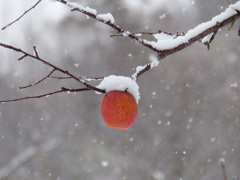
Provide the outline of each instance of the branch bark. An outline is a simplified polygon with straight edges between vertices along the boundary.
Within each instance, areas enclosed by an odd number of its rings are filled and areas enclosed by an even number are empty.
[[[68,6],[73,9],[70,11],[76,11],[84,14],[96,20],[109,26],[113,29],[117,31],[117,33],[119,33],[123,35],[124,37],[128,37],[136,41],[146,47],[156,52],[158,52],[158,50],[150,45],[145,43],[144,40],[138,37],[132,33],[121,28],[117,25],[113,23],[110,21],[106,21],[96,17],[98,16],[90,11],[87,11],[86,8],[83,8],[74,3],[69,3],[68,1],[64,0],[55,0],[57,1]]]
[[[55,0],[70,7],[72,12],[79,12],[84,14],[98,21],[107,25],[119,33],[121,36],[130,38],[157,53],[157,62],[148,63],[143,66],[138,66],[135,73],[130,77],[136,81],[141,75],[150,70],[158,65],[159,61],[170,55],[182,50],[212,33],[215,34],[211,38],[207,44],[208,48],[210,44],[214,38],[219,29],[229,24],[233,25],[236,20],[240,17],[240,1],[234,4],[229,6],[226,11],[215,17],[211,20],[205,23],[203,23],[185,33],[175,33],[164,32],[159,30],[157,34],[169,35],[171,43],[162,43],[165,46],[161,46],[161,41],[159,40],[155,41],[149,41],[145,39],[141,39],[138,34],[127,31],[114,24],[114,18],[110,19],[106,19],[99,15],[97,15],[97,11],[88,7],[86,8],[82,6],[75,3],[71,3],[65,0]],[[85,77],[78,77],[74,75],[68,71],[60,68],[45,60],[40,57],[35,46],[33,46],[34,51],[35,55],[30,54],[23,50],[0,42],[0,46],[23,54],[18,60],[22,60],[27,57],[29,57],[41,62],[53,69],[49,74],[40,80],[34,83],[27,86],[20,87],[20,89],[29,87],[34,86],[42,82],[48,78],[65,79],[70,78],[75,80],[85,86],[85,88],[73,89],[66,88],[64,87],[59,90],[52,92],[40,95],[34,96],[29,96],[24,98],[20,98],[11,100],[1,101],[0,102],[9,102],[23,100],[28,99],[45,97],[51,95],[64,92],[71,92],[86,91],[93,90],[101,93],[105,93],[105,89],[100,89],[86,82],[87,81],[103,79],[103,77],[100,78],[94,77],[89,78]],[[39,0],[35,5],[26,11],[23,15],[18,18],[13,22],[7,25],[4,29],[20,19],[31,10],[37,6],[42,0]],[[67,76],[65,77],[57,77],[51,75],[57,70]],[[143,32],[140,34],[156,35],[156,33]]]
[[[237,13],[231,16],[226,19],[225,19],[221,22],[217,22],[216,24],[211,27],[207,29],[206,29],[199,34],[189,39],[188,42],[184,43],[181,44],[173,48],[160,51],[158,55],[158,59],[160,60],[170,55],[182,50],[196,42],[200,40],[204,37],[212,33],[215,33],[215,35],[217,31],[223,27],[232,23],[238,19],[239,17],[240,19],[240,12],[238,11],[235,12]],[[203,26],[205,25],[203,24],[202,24]]]
[[[64,70],[62,69],[41,58],[39,56],[37,52],[36,55],[34,55],[30,54],[25,51],[22,50],[22,49],[14,47],[13,46],[1,43],[0,42],[0,46],[4,47],[5,48],[10,49],[17,52],[24,54],[21,58],[17,59],[20,60],[24,59],[26,57],[30,57],[45,64],[50,67],[51,67],[56,71],[58,71],[72,78],[78,82],[84,85],[89,89],[90,89],[103,93],[105,93],[105,90],[100,89],[85,82],[84,80],[80,79],[69,72],[70,71]]]
[[[224,12],[217,16],[216,16],[211,20],[205,23],[199,25],[186,33],[177,34],[166,32],[160,30],[157,32],[169,35],[173,37],[172,41],[178,42],[180,38],[183,41],[180,43],[176,43],[177,45],[173,47],[167,48],[158,47],[156,42],[148,41],[149,40],[139,38],[137,33],[132,33],[121,28],[110,21],[105,21],[98,18],[96,14],[91,11],[87,11],[86,8],[79,7],[76,3],[70,3],[65,0],[55,0],[66,5],[73,9],[71,11],[76,11],[84,14],[96,20],[109,26],[113,29],[116,30],[119,35],[123,37],[128,37],[134,40],[157,53],[157,58],[159,62],[166,57],[188,47],[194,43],[199,41],[206,36],[214,32],[214,37],[219,29],[229,24],[233,24],[240,16],[240,1],[234,4],[229,6]],[[153,68],[149,68],[147,63],[144,70],[140,72],[135,72],[132,76],[136,76],[136,79],[143,74]],[[198,29],[197,28],[201,30],[194,35],[190,35],[194,29]],[[146,34],[153,35],[156,33],[142,33],[140,34]],[[228,16],[230,11],[235,11],[231,14],[233,15]],[[206,24],[210,24],[210,26],[206,26]],[[116,35],[110,35],[113,36],[118,36]],[[208,48],[210,44],[209,41]]]
[[[56,70],[57,69],[53,69],[49,74],[40,80],[34,83],[35,84],[30,84],[26,86],[19,87],[19,89],[23,89],[34,86],[41,83],[42,82],[51,76]]]
[[[10,26],[18,21],[25,15],[37,6],[42,0],[40,0],[36,2],[31,8],[26,11],[19,17],[15,20],[2,28],[1,30],[4,30]]]
[[[219,161],[219,165],[220,164],[223,176],[223,178],[224,180],[228,180],[225,166],[225,159],[221,158]]]

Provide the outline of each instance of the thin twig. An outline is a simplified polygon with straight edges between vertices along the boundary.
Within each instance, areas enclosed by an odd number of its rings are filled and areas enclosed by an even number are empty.
[[[64,70],[62,69],[41,58],[35,55],[30,54],[26,52],[19,48],[13,47],[13,46],[1,43],[0,42],[0,46],[4,47],[5,48],[10,49],[17,52],[24,54],[21,58],[18,59],[21,60],[26,57],[30,57],[35,59],[45,64],[50,67],[51,67],[57,71],[58,71],[66,75],[67,75],[80,83],[86,86],[86,87],[99,92],[101,93],[105,93],[105,90],[100,89],[95,87],[96,86],[93,86],[78,78],[69,72],[70,71]]]
[[[225,164],[225,160],[224,159],[220,159],[219,162],[219,163],[221,167],[224,180],[228,180],[226,172]]]
[[[65,92],[74,92],[87,91],[91,90],[93,89],[87,88],[83,88],[73,89],[69,88],[61,87],[61,91],[62,90]]]
[[[227,0],[225,1],[229,4],[227,5],[230,5],[230,2]]]
[[[52,75],[55,70],[56,72],[56,69],[53,69],[49,74],[40,80],[32,84],[30,84],[26,86],[19,87],[19,89],[22,89],[34,86],[40,83],[51,76]]]
[[[1,100],[0,103],[12,102],[24,100],[30,99],[34,99],[38,98],[47,97],[54,94],[65,92],[66,91],[60,90],[58,91],[56,91],[40,95],[32,96],[28,96],[23,98],[19,98],[6,100]]]
[[[25,15],[30,11],[36,7],[42,0],[39,0],[38,2],[34,4],[31,8],[26,11],[19,17],[15,20],[7,25],[0,30],[5,30],[5,29],[13,24],[18,21]]]
[[[139,43],[158,53],[158,61],[162,60],[162,59],[183,49],[198,41],[212,32],[217,32],[221,28],[231,23],[240,17],[240,13],[239,10],[236,10],[237,13],[225,19],[220,22],[216,22],[216,24],[209,27],[198,34],[192,37],[188,37],[183,43],[179,44],[175,47],[162,50],[160,50],[148,41],[144,39],[137,37],[137,34],[131,33],[121,28],[117,25],[110,21],[105,21],[104,19],[98,18],[98,16],[91,11],[87,11],[85,8],[81,8],[81,6],[75,6],[65,0],[55,0],[62,3],[72,8],[71,12],[72,11],[77,11],[82,13],[96,20],[109,26],[117,31],[117,33],[121,33],[122,35],[130,38],[137,41]],[[86,83],[84,78],[79,78],[70,73],[66,70],[62,69],[39,57],[38,53],[35,46],[33,47],[34,49],[35,55],[30,54],[26,52],[21,49],[6,44],[0,43],[0,46],[24,54],[17,60],[21,60],[26,57],[30,57],[35,59],[41,62],[54,69],[54,71],[58,71],[66,75],[82,84],[86,86],[86,88],[77,89],[73,89],[63,88],[60,90],[36,96],[32,96],[21,98],[11,100],[1,101],[0,102],[9,102],[22,100],[29,99],[45,97],[50,95],[59,93],[64,92],[74,92],[81,91],[94,90],[105,94],[105,90],[99,89],[94,86],[90,84]],[[136,72],[136,79],[141,75],[152,68],[148,65],[143,66],[142,70]],[[27,11],[19,18],[15,21],[13,23],[19,20],[23,16],[36,6],[42,0],[39,0],[34,6]],[[46,77],[34,84],[37,85],[45,79],[51,76],[51,71]],[[185,37],[185,34],[180,35]],[[174,35],[172,34],[168,33],[169,35]],[[163,31],[158,31],[161,32]]]
[[[208,49],[209,47],[210,42],[212,42],[216,35],[218,31],[218,30],[227,25],[232,23],[232,22],[236,21],[236,19],[240,18],[240,11],[236,10],[235,10],[237,13],[224,20],[220,23],[218,22],[214,25],[205,30],[193,37],[189,39],[188,39],[186,43],[182,43],[177,46],[170,49],[161,50],[159,54],[158,55],[158,61],[159,61],[170,55],[180,51],[180,50],[184,49],[189,46],[196,42],[201,40],[204,37],[212,33],[214,33],[213,34],[208,45]],[[132,78],[134,74],[136,77],[136,79],[141,75],[151,69],[152,68],[147,68],[148,63],[147,65],[146,63],[145,67],[141,73],[140,72],[135,72],[132,76]],[[240,26],[238,31],[239,37],[240,35]],[[186,34],[182,35],[185,36],[185,35]],[[137,73],[137,75],[135,74]]]
[[[55,0],[66,5],[72,8],[71,12],[72,11],[77,11],[82,13],[96,20],[109,26],[115,30],[118,32],[116,33],[123,34],[120,36],[128,37],[132,39],[137,41],[139,43],[158,53],[158,61],[159,61],[166,57],[179,51],[186,48],[187,47],[200,40],[209,34],[213,33],[211,32],[216,32],[223,27],[231,23],[240,17],[240,14],[238,10],[235,10],[237,13],[231,16],[226,19],[222,20],[222,22],[218,22],[214,25],[211,26],[204,30],[200,33],[195,35],[196,36],[191,37],[182,43],[175,46],[175,47],[162,50],[161,50],[156,47],[152,45],[152,43],[144,39],[137,37],[137,34],[132,33],[121,28],[117,25],[113,23],[110,21],[105,21],[97,18],[97,15],[88,11],[86,11],[83,7],[83,9],[73,6],[75,5],[70,4],[65,0]],[[178,34],[174,36],[183,36],[183,38],[186,34],[185,33],[179,34],[178,32]],[[143,71],[145,72],[147,71],[152,68],[147,68]],[[140,73],[137,77],[138,77],[144,73]],[[160,30],[158,31],[160,32],[167,33]],[[169,33],[166,34],[173,35],[175,34]],[[215,33],[214,36],[216,35]]]
[[[151,65],[152,64],[147,63],[149,64],[147,64],[143,66],[142,66],[140,71],[137,70],[131,77],[133,80],[137,81],[139,76],[141,75],[152,68]]]
[[[35,54],[36,57],[39,57],[38,52],[36,46],[33,46],[33,47]]]
[[[48,97],[48,96],[64,92],[74,92],[87,91],[92,90],[91,88],[87,88],[71,89],[63,87],[62,87],[61,90],[55,91],[49,93],[33,96],[29,96],[21,98],[12,99],[6,100],[1,100],[0,103],[3,103],[12,102],[24,100],[31,99],[36,99],[44,97]]]
[[[80,76],[77,78],[82,79],[86,81],[99,81],[104,79],[104,77],[90,77]],[[65,77],[55,76],[51,76],[48,78],[58,79],[62,80],[63,79],[72,79],[72,77]]]
[[[183,49],[189,46],[198,41],[209,34],[213,32],[216,32],[223,27],[231,23],[237,19],[240,18],[240,13],[236,10],[237,13],[231,16],[226,19],[225,19],[221,22],[217,22],[216,24],[209,28],[205,30],[193,37],[189,39],[188,40],[186,43],[182,43],[175,47],[171,49],[161,50],[159,54],[158,55],[158,59],[160,60]]]
[[[211,43],[214,39],[217,33],[217,31],[215,31],[211,34],[208,34],[212,36],[210,37],[209,41],[203,42],[203,44],[207,46],[208,52],[210,49],[210,45]]]
[[[186,34],[183,32],[179,33],[178,31],[176,34],[170,32],[166,32],[161,30],[156,31],[158,32],[132,32],[130,33],[136,36],[147,35],[153,35],[162,33],[167,35],[172,36],[175,38],[179,36],[183,36]],[[113,34],[115,35],[110,35],[110,37],[115,37],[119,36],[121,37],[125,35],[122,34]]]
[[[160,52],[157,49],[152,46],[148,44],[146,44],[144,40],[138,37],[133,34],[132,34],[128,31],[125,30],[121,28],[117,25],[116,25],[110,21],[105,21],[99,18],[96,17],[98,16],[90,12],[83,9],[77,8],[79,7],[74,7],[71,5],[65,0],[55,0],[66,5],[72,8],[74,8],[70,11],[75,11],[80,12],[96,20],[109,26],[114,29],[119,33],[121,33],[125,36],[130,38],[136,41],[146,47],[156,52]]]
[[[211,37],[209,41],[209,44],[213,41],[217,33],[217,31],[214,31],[212,36]]]
[[[28,56],[25,54],[21,57],[17,59],[19,60],[17,61],[20,61],[26,57]]]

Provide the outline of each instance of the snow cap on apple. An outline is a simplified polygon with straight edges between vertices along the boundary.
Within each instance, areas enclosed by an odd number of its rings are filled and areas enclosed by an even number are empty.
[[[112,76],[107,77],[102,81],[98,87],[99,88],[104,89],[106,90],[106,94],[103,98],[102,102],[101,103],[101,112],[102,118],[106,125],[109,127],[120,130],[124,130],[127,129],[133,125],[137,117],[137,111],[138,113],[137,104],[140,97],[138,89],[140,89],[135,81],[128,77],[118,76],[110,75]]]
[[[133,95],[137,103],[139,102],[140,96],[139,91],[139,87],[137,83],[132,79],[129,77],[121,76],[111,75],[109,76],[104,78],[101,82],[97,87],[97,88],[102,89],[104,89],[106,92],[107,93],[111,91],[126,91],[132,95]]]

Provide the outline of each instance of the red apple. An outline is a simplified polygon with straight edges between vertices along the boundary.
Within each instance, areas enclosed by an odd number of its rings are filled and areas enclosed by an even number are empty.
[[[109,91],[104,97],[101,103],[101,112],[102,118],[106,125],[112,128],[118,129],[119,130],[123,130],[127,129],[131,126],[132,126],[136,119],[138,110],[136,101],[132,94],[129,93],[124,91]]]

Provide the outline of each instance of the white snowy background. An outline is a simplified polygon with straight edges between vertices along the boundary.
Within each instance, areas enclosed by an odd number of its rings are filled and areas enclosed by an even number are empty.
[[[225,159],[227,175],[229,179],[236,180],[240,178],[240,100],[240,61],[240,39],[237,35],[237,31],[240,24],[238,20],[229,32],[226,27],[222,29],[211,44],[210,51],[201,43],[197,43],[180,52],[166,58],[155,68],[141,76],[138,81],[140,95],[138,117],[133,127],[125,131],[119,131],[106,127],[101,119],[100,110],[100,103],[103,96],[92,91],[68,94],[64,93],[45,98],[0,104],[0,178],[9,172],[8,180],[60,180],[91,179],[95,180],[132,179],[166,180],[171,179],[185,180],[194,179],[204,180],[213,179],[224,179],[218,162],[221,157]],[[59,3],[43,0],[38,6],[18,22],[0,33],[0,42],[10,44],[23,49],[29,52],[33,52],[32,46],[36,44],[40,56],[50,62],[77,75],[92,76],[108,76],[112,74],[116,75],[129,76],[133,74],[136,67],[148,63],[153,52],[127,38],[121,37],[109,37],[114,31],[107,26],[76,12],[70,12],[69,8]],[[181,1],[167,0],[129,0],[119,1],[103,0],[99,1],[87,0],[79,0],[74,2],[94,8],[101,14],[110,13],[114,16],[115,22],[123,28],[132,32],[154,32],[158,30],[173,32],[185,32],[199,24],[209,20],[223,11],[229,6],[226,0],[185,0]],[[17,87],[26,85],[40,79],[49,72],[50,68],[29,58],[16,61],[22,55],[0,47],[0,100],[9,99],[45,93],[63,87],[79,88],[79,84],[71,80],[61,80],[49,79],[44,84],[20,91]],[[0,0],[0,28],[14,20],[35,3],[31,0]],[[238,1],[229,0],[230,4]]]

